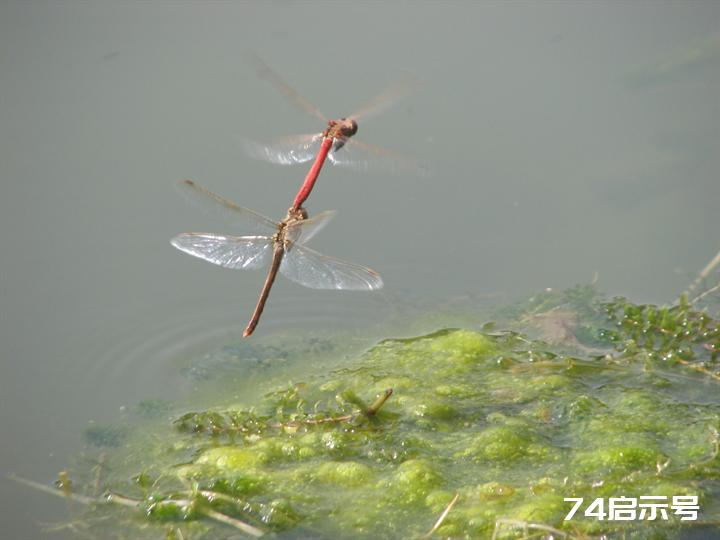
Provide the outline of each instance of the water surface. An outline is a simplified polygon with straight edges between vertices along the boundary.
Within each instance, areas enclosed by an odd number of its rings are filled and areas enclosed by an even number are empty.
[[[244,158],[236,142],[239,136],[271,137],[321,128],[278,96],[242,59],[252,48],[328,116],[345,115],[406,72],[424,81],[416,93],[388,112],[360,127],[359,136],[370,142],[422,157],[438,172],[433,178],[373,176],[331,169],[324,172],[307,206],[311,212],[339,209],[339,216],[311,245],[326,253],[371,266],[381,272],[387,287],[376,295],[322,293],[281,281],[274,290],[256,339],[267,339],[289,330],[310,337],[349,327],[362,343],[394,333],[381,323],[410,306],[470,295],[506,301],[545,287],[562,288],[598,276],[601,289],[647,302],[672,300],[717,251],[720,46],[720,9],[716,3],[590,4],[395,4],[18,2],[0,4],[0,212],[0,425],[3,435],[0,470],[49,482],[82,447],[82,430],[93,422],[114,421],[142,398],[192,398],[193,387],[182,371],[193,359],[236,339],[249,315],[263,279],[260,273],[228,271],[194,260],[170,248],[168,238],[188,229],[224,232],[220,224],[184,204],[171,187],[179,178],[190,178],[269,217],[282,217],[307,169],[277,167]],[[37,537],[42,525],[65,516],[64,504],[0,480],[5,531],[9,537]]]

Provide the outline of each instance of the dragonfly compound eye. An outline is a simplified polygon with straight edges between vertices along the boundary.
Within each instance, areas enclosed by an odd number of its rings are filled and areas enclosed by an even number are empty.
[[[357,123],[355,120],[351,119],[349,122],[349,131],[346,135],[351,136],[357,133],[358,127]]]

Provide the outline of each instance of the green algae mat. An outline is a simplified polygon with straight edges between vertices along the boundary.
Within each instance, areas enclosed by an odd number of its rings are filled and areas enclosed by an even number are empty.
[[[282,538],[672,538],[720,536],[719,377],[720,326],[715,318],[683,300],[671,307],[632,304],[622,299],[603,301],[587,287],[556,294],[545,294],[493,314],[500,324],[441,330],[417,337],[384,340],[330,368],[306,368],[303,380],[258,382],[259,397],[251,402],[216,395],[215,406],[175,413],[162,402],[143,402],[136,411],[146,419],[131,426],[97,427],[85,433],[91,448],[74,470],[59,476],[57,493],[81,502],[79,535],[108,538],[235,538],[264,536]]]

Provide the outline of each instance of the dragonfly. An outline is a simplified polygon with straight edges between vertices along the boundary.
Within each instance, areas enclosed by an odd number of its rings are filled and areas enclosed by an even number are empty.
[[[383,287],[383,282],[379,274],[370,268],[324,255],[304,245],[334,218],[336,211],[326,211],[309,218],[305,209],[289,209],[285,218],[279,223],[221,197],[190,180],[183,180],[178,186],[187,199],[214,213],[218,213],[232,223],[242,223],[259,234],[248,236],[238,236],[194,232],[180,234],[171,239],[171,244],[179,250],[217,265],[232,269],[259,269],[269,264],[269,270],[254,311],[243,333],[244,337],[250,336],[257,326],[269,296],[270,290],[279,272],[292,281],[313,289],[363,290],[377,290]]]
[[[293,203],[293,209],[299,209],[310,194],[326,159],[333,164],[365,171],[378,170],[386,172],[408,172],[425,176],[429,174],[429,169],[413,158],[359,141],[354,137],[358,130],[358,120],[364,120],[385,110],[410,92],[415,85],[415,80],[409,76],[402,78],[375,97],[364,106],[348,116],[338,119],[328,119],[320,110],[299,94],[255,54],[249,54],[249,59],[254,65],[259,76],[269,82],[282,94],[302,110],[327,126],[324,131],[311,134],[283,137],[267,143],[243,140],[244,151],[251,157],[282,165],[290,165],[314,161]],[[338,153],[342,148],[346,148],[342,154]]]

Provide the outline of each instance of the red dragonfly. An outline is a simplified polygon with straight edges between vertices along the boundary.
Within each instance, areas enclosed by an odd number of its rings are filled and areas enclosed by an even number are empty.
[[[258,269],[270,263],[269,271],[255,309],[249,322],[243,333],[244,338],[251,335],[256,328],[278,271],[289,279],[307,287],[316,289],[377,290],[384,286],[380,276],[372,269],[323,255],[304,245],[331,220],[336,211],[325,211],[309,219],[304,209],[290,208],[286,217],[281,222],[275,222],[251,210],[242,207],[213,193],[190,180],[183,180],[179,186],[188,199],[219,213],[235,223],[241,222],[264,234],[249,236],[235,236],[206,233],[184,233],[173,238],[170,243],[179,250],[225,268],[238,269]]]
[[[249,156],[278,164],[289,165],[314,161],[293,203],[292,209],[298,210],[310,194],[326,159],[335,165],[339,165],[361,170],[377,170],[387,172],[408,172],[424,175],[428,174],[428,169],[412,158],[359,141],[353,137],[358,129],[358,120],[368,118],[384,110],[406,95],[413,88],[415,81],[409,77],[402,78],[379,94],[367,104],[349,116],[335,120],[330,120],[317,108],[291,88],[281,77],[267,66],[258,56],[250,54],[250,58],[260,77],[270,82],[280,92],[307,113],[327,125],[326,129],[319,133],[279,138],[269,143],[260,143],[247,140],[243,141],[244,149]],[[337,153],[341,148],[345,148],[341,155]]]

